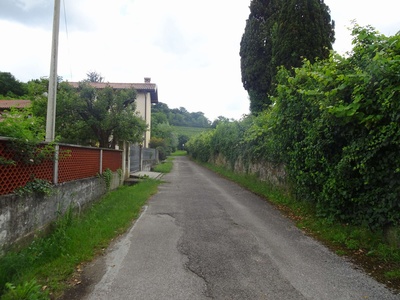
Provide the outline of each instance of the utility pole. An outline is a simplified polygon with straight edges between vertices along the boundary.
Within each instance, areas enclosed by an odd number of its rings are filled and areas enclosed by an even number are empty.
[[[58,51],[59,22],[60,16],[60,0],[55,0],[54,5],[53,29],[52,36],[52,42],[51,61],[49,82],[48,97],[47,111],[46,126],[46,133],[45,142],[53,142],[55,138],[55,127],[56,107],[57,85],[57,73]]]

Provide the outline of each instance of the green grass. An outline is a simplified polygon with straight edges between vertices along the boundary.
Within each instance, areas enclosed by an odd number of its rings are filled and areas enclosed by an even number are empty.
[[[243,187],[266,199],[273,204],[287,216],[295,222],[296,226],[306,233],[321,241],[339,255],[344,255],[351,258],[379,281],[391,287],[400,291],[400,251],[398,244],[392,245],[388,242],[386,237],[383,232],[372,231],[368,228],[346,224],[336,223],[317,216],[313,206],[302,201],[296,201],[288,192],[261,181],[255,176],[250,175],[238,174],[224,168],[209,164],[205,164],[199,163],[220,175],[237,183]]]
[[[164,173],[168,173],[172,170],[173,164],[172,162],[173,158],[174,157],[167,157],[166,161],[160,163],[152,167],[152,170],[155,172]]]
[[[185,156],[187,155],[187,151],[183,150],[177,150],[177,151],[171,154],[171,156]]]
[[[133,220],[137,218],[144,204],[151,195],[156,193],[160,181],[146,180],[136,185],[130,186],[123,186],[116,190],[109,193],[83,213],[77,217],[71,210],[54,224],[51,234],[46,237],[34,240],[31,245],[18,252],[9,252],[4,256],[0,258],[0,295],[4,293],[1,299],[13,299],[10,295],[13,291],[9,288],[5,294],[5,287],[7,282],[9,287],[14,287],[14,291],[30,289],[35,290],[33,282],[37,282],[36,286],[47,286],[46,290],[52,293],[53,297],[59,295],[67,286],[66,282],[72,275],[80,263],[90,261],[107,247],[112,239],[126,231],[131,225]]]
[[[172,160],[173,162],[174,157],[179,156],[183,156],[187,155],[187,152],[182,150],[179,150],[171,154],[171,156],[167,157],[166,161],[160,163],[153,167],[152,170],[156,172],[164,173],[168,173],[172,170],[173,164]]]
[[[191,127],[177,126],[172,126],[177,135],[184,135],[189,137],[190,138],[199,134],[205,131],[208,131],[212,129],[208,128]]]

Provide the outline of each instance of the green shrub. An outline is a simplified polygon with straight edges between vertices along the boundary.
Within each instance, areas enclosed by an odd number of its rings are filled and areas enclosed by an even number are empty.
[[[211,140],[214,134],[215,134],[215,130],[204,132],[203,132],[194,138],[190,139],[187,144],[187,149],[189,154],[194,158],[199,160],[203,162],[206,162],[210,160],[212,156],[211,147]]]

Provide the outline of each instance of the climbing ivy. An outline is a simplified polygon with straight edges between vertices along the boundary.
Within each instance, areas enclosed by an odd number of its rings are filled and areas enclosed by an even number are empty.
[[[32,180],[28,182],[25,186],[17,188],[13,193],[21,197],[24,196],[31,195],[33,194],[41,196],[50,195],[53,191],[53,187],[51,183],[47,180],[37,178],[33,178]]]
[[[400,158],[399,154],[400,138],[400,35],[385,37],[370,27],[363,28],[356,25],[353,30],[353,51],[351,57],[345,58],[332,54],[330,59],[313,64],[307,61],[292,76],[285,70],[280,70],[279,91],[274,109],[278,118],[275,124],[273,138],[285,152],[284,159],[299,199],[305,199],[315,203],[319,213],[327,218],[366,224],[373,228],[400,224]]]
[[[113,176],[113,172],[108,168],[100,174],[98,174],[99,179],[100,178],[103,179],[106,186],[106,190],[109,191],[111,187],[111,184]]]

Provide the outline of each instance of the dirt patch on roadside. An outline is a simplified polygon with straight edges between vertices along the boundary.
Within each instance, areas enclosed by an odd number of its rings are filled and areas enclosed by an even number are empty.
[[[78,265],[73,275],[68,282],[68,286],[70,286],[58,300],[82,300],[86,298],[90,292],[92,292],[95,286],[102,278],[106,271],[105,257],[106,259],[105,253],[102,254],[104,255],[100,255],[93,260],[92,262]]]

